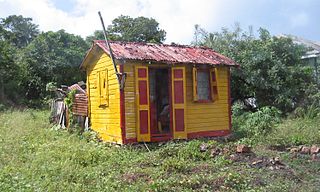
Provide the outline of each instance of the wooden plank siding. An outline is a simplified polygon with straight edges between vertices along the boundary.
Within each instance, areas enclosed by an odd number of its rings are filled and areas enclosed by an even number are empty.
[[[187,134],[199,133],[203,132],[202,136],[205,136],[205,132],[230,130],[229,105],[229,89],[228,84],[229,82],[228,77],[229,67],[217,67],[217,72],[216,77],[218,89],[218,100],[213,102],[201,103],[193,101],[193,87],[192,70],[193,66],[190,65],[176,64],[175,67],[185,67],[186,73],[186,109],[185,119],[187,131]],[[137,108],[136,99],[135,70],[135,66],[150,66],[150,65],[134,62],[126,62],[124,65],[124,72],[127,73],[127,77],[125,85],[125,115],[126,139],[133,141],[137,139]],[[154,66],[169,66],[166,64],[155,64]]]
[[[192,66],[188,65],[190,66],[186,66],[186,83],[187,111],[186,118],[188,133],[208,131],[229,130],[229,116],[228,85],[228,73],[229,67],[217,67],[217,72],[218,96],[218,100],[214,102],[202,103],[198,103],[193,101]]]
[[[135,79],[134,64],[132,63],[126,63],[124,66],[124,72],[127,73],[127,77],[125,85],[125,113],[126,133],[126,139],[135,139],[137,138],[136,121],[136,116],[137,118],[136,111],[137,113],[136,104],[135,83]]]
[[[98,133],[102,140],[110,142],[122,143],[120,123],[120,96],[119,85],[115,73],[112,62],[109,56],[104,53],[100,52],[100,56],[93,60],[87,68],[87,83],[88,87],[87,91],[90,98],[89,101],[89,106],[91,122],[91,128]],[[103,106],[99,106],[100,100],[100,96],[98,91],[97,82],[97,73],[106,70],[108,71],[108,90],[109,94],[108,105]]]

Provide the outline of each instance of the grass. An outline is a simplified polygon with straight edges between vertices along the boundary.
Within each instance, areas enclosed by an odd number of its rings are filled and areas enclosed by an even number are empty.
[[[312,144],[320,144],[320,121],[319,117],[310,118],[306,117],[299,117],[301,118],[291,119],[289,118],[275,128],[269,136],[268,134],[267,140],[270,144],[274,144],[287,146],[307,144],[311,145]]]
[[[50,129],[51,125],[48,124],[48,111],[26,110],[24,111],[7,111],[0,113],[0,191],[315,191],[319,190],[320,184],[319,171],[320,173],[320,162],[311,162],[307,156],[292,159],[288,152],[271,150],[265,145],[258,145],[253,150],[257,156],[278,157],[291,169],[285,170],[271,170],[267,168],[252,168],[247,161],[234,162],[229,159],[235,144],[231,142],[223,143],[207,139],[173,142],[158,144],[148,144],[151,152],[147,151],[143,145],[121,146],[99,143],[90,139],[86,136],[70,133],[66,131]],[[225,148],[227,152],[214,158],[210,156],[210,150],[201,153],[198,147],[203,144],[213,148]],[[291,127],[294,123],[287,122],[283,127]],[[285,136],[285,132],[281,135]]]

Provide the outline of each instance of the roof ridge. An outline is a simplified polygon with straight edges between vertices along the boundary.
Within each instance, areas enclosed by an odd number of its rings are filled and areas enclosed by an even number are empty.
[[[113,43],[120,44],[130,44],[145,45],[152,46],[156,45],[156,46],[173,47],[179,47],[190,48],[194,48],[207,49],[215,51],[215,50],[206,46],[198,46],[186,45],[173,43],[169,44],[158,43],[144,42],[125,41],[109,41],[112,45]],[[94,43],[103,43],[106,41],[104,40],[93,40]]]

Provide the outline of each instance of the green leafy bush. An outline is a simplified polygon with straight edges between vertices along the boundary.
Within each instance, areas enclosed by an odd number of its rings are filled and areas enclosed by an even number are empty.
[[[234,113],[233,116],[233,125],[234,131],[238,136],[243,137],[256,137],[263,136],[271,132],[273,127],[278,123],[281,121],[281,113],[277,108],[273,107],[270,107],[266,106],[268,107],[263,107],[257,111],[255,112],[244,112],[240,115],[236,117]],[[239,110],[237,105],[236,109],[238,114],[239,114]]]

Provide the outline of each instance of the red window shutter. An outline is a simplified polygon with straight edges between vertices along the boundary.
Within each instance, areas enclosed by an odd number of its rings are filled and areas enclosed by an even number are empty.
[[[172,80],[172,92],[173,96],[172,100],[173,124],[174,138],[186,138],[186,134],[185,113],[185,104],[186,100],[185,85],[185,68],[183,67],[172,67],[172,76],[171,74]]]
[[[174,81],[174,102],[177,104],[183,104],[184,102],[184,93],[183,84],[183,80],[179,80],[181,81]]]
[[[138,141],[150,141],[150,123],[149,116],[150,118],[149,107],[149,97],[148,72],[148,68],[146,67],[138,66],[140,67],[136,67],[136,78],[137,104],[137,111],[138,109],[137,116],[138,114],[137,120],[138,118],[137,125],[137,137]]]
[[[198,101],[198,97],[197,93],[198,95],[197,90],[197,70],[194,66],[193,69],[193,101]]]
[[[211,90],[212,94],[211,92],[212,96],[212,100],[214,101],[217,101],[218,99],[218,91],[217,76],[217,70],[218,69],[214,68],[210,70],[211,81],[212,91]]]

